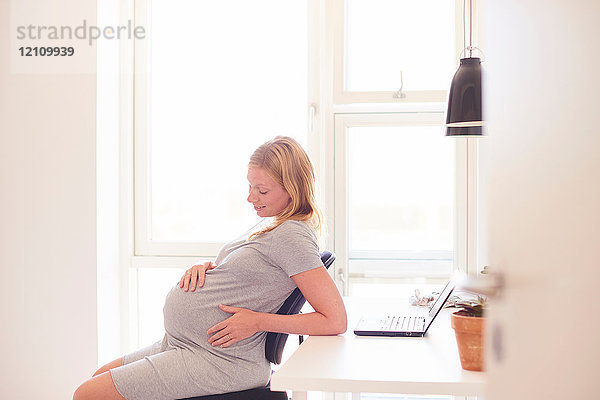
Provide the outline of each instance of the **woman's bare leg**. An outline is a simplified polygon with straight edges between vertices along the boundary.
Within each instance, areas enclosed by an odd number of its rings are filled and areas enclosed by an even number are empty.
[[[123,400],[125,399],[117,390],[113,382],[110,372],[107,371],[95,376],[88,380],[78,387],[73,396],[73,400]]]
[[[123,364],[123,356],[119,358],[110,362],[103,366],[95,372],[93,376],[96,376],[110,370],[110,369],[122,366]]]

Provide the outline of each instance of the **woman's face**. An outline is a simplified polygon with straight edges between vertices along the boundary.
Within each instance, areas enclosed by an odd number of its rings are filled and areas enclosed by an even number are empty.
[[[270,217],[279,215],[288,205],[291,200],[289,195],[284,188],[272,179],[262,167],[249,167],[247,178],[249,182],[249,191],[248,202],[252,203],[259,217]]]

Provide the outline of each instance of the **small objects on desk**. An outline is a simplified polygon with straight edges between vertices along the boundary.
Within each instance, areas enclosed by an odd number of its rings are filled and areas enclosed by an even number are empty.
[[[428,296],[421,296],[420,291],[419,289],[415,289],[414,293],[416,293],[408,299],[411,306],[419,306],[428,307],[430,303],[434,300],[434,298],[433,294]]]
[[[451,296],[446,303],[444,308],[466,308],[471,309],[473,305],[480,309],[485,306],[486,299],[484,296],[480,296],[469,292],[460,292]]]
[[[461,300],[460,296],[456,295],[451,295],[446,302],[443,308],[449,308],[456,307],[456,303],[460,302]]]
[[[409,298],[409,302],[411,306],[426,307],[430,308],[432,304],[436,301],[440,294],[439,292],[433,292],[429,295],[421,296],[420,289],[415,289],[414,295]],[[455,307],[456,303],[462,299],[459,296],[451,295],[444,304],[444,308]]]

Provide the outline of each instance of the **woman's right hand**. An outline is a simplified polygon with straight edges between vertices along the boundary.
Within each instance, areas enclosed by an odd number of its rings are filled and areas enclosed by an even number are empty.
[[[195,291],[196,287],[202,287],[204,284],[206,271],[213,269],[218,266],[211,261],[209,261],[202,264],[195,265],[188,269],[183,276],[180,281],[180,288],[184,288],[184,292],[191,288],[191,291]]]

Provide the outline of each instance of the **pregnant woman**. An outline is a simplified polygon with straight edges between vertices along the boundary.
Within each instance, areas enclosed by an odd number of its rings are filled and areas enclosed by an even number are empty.
[[[251,156],[248,168],[249,194],[247,198],[263,221],[243,235],[222,246],[215,260],[191,267],[167,296],[164,307],[165,337],[155,344],[126,355],[102,367],[76,390],[73,399],[123,399],[132,400],[175,399],[243,390],[266,385],[270,377],[270,366],[264,355],[266,332],[278,332],[313,335],[331,335],[345,332],[347,323],[346,313],[340,294],[321,261],[317,241],[321,218],[314,196],[315,184],[314,170],[307,154],[297,142],[288,137],[278,137],[260,146]],[[274,314],[297,285],[315,312],[296,315],[280,315]]]

